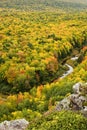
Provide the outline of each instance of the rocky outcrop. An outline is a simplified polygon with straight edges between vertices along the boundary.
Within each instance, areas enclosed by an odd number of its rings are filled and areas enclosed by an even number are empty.
[[[45,116],[48,115],[54,111],[68,110],[79,111],[86,117],[87,117],[87,83],[81,84],[83,83],[76,83],[73,87],[73,94],[72,94],[67,97],[66,97],[56,105],[55,109],[50,112],[49,111],[44,114]],[[26,130],[27,126],[28,126],[29,122],[24,119],[20,119],[16,120],[10,121],[5,121],[0,124],[0,130]]]
[[[73,87],[73,94],[72,94],[65,98],[57,104],[56,109],[57,111],[66,110],[73,110],[77,111],[77,110],[81,112],[86,118],[87,116],[87,83],[84,84],[80,83],[76,83]]]
[[[17,120],[9,121],[5,121],[1,123],[0,124],[0,130],[25,130],[27,127],[29,123],[29,122],[24,119],[19,119]]]
[[[81,83],[75,83],[77,84],[73,85],[73,92],[76,94],[80,94],[80,91]]]

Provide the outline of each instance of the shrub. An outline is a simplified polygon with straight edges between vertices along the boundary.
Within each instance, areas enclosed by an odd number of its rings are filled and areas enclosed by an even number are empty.
[[[51,113],[53,114],[46,116],[48,117],[43,117],[40,119],[36,121],[29,125],[29,126],[28,130],[86,130],[87,128],[87,118],[86,118],[79,114],[69,111],[60,111],[62,112]]]

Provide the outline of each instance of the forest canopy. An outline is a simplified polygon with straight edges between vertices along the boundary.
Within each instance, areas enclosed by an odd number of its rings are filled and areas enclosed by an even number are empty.
[[[87,130],[87,119],[78,111],[67,111],[53,112],[56,106],[59,102],[73,93],[72,86],[76,83],[80,82],[82,83],[87,82],[87,9],[87,0],[79,1],[73,0],[32,0],[1,0],[0,3],[0,122],[7,120],[13,120],[17,119],[24,118],[30,122],[28,130],[52,130],[63,130]],[[68,64],[72,67],[73,71],[70,75],[68,75],[64,78],[60,78],[70,69],[65,65]],[[77,57],[77,60],[70,60],[74,57]],[[87,107],[87,101],[83,104]],[[87,94],[87,91],[84,92]]]

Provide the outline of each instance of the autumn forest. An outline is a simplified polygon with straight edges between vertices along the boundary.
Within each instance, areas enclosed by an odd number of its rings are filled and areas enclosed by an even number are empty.
[[[77,2],[74,0],[73,2],[69,0],[54,0],[54,3],[50,0],[45,1],[45,0],[40,1],[38,0],[31,1],[31,0],[4,0],[0,2],[0,122],[7,120],[12,120],[24,118],[30,122],[30,124],[27,130],[87,130],[87,119],[79,112],[69,111],[63,110],[59,112],[53,112],[56,105],[63,99],[69,95],[73,93],[72,88],[73,85],[78,82],[87,83],[87,11],[86,9],[87,5],[87,1],[85,0],[82,3],[80,0]],[[67,72],[69,68],[65,63],[73,67],[73,72],[61,79],[62,75]],[[71,60],[72,57],[78,57],[78,60]],[[87,100],[85,104],[87,107]],[[45,114],[48,112],[49,114]],[[87,98],[87,92],[86,95]]]

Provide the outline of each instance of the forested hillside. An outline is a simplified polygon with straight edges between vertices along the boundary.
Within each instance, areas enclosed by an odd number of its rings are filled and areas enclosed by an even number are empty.
[[[52,81],[60,76],[67,68],[62,67],[61,63],[63,59],[70,55],[73,50],[73,48],[78,48],[78,51],[86,44],[87,40],[87,29],[86,20],[87,18],[86,13],[82,13],[79,17],[78,13],[74,15],[67,16],[67,14],[55,13],[23,13],[20,12],[16,14],[16,12],[5,12],[1,9],[1,17],[0,22],[1,20],[0,33],[0,48],[1,52],[0,63],[1,64],[0,69],[0,77],[1,87],[0,91],[5,93],[6,92],[13,92],[25,91],[30,89],[35,86],[37,86],[41,84],[45,84]]]
[[[74,130],[87,130],[87,117],[81,114],[81,109],[75,110],[75,108],[66,111],[64,109],[58,112],[54,112],[56,106],[59,102],[73,93],[72,87],[74,84],[79,82],[83,84],[87,82],[87,14],[86,10],[87,4],[87,0],[79,1],[73,0],[46,0],[2,0],[0,3],[0,122],[7,120],[11,120],[24,118],[30,122],[27,130]],[[87,107],[87,83],[84,91],[80,94],[81,98],[85,96],[86,98],[84,102],[83,106]],[[67,76],[66,74],[69,70],[69,68],[67,65],[74,69]],[[76,58],[76,61],[71,59]],[[64,78],[63,75],[66,75]]]
[[[83,10],[87,8],[87,0],[1,0],[0,3],[0,7],[5,8],[12,8],[16,9],[20,10],[18,9],[24,10],[28,10],[32,11],[35,10],[39,11],[44,10],[51,10],[49,11],[61,9],[63,10],[67,10],[70,11],[71,9],[76,11],[77,10]]]

